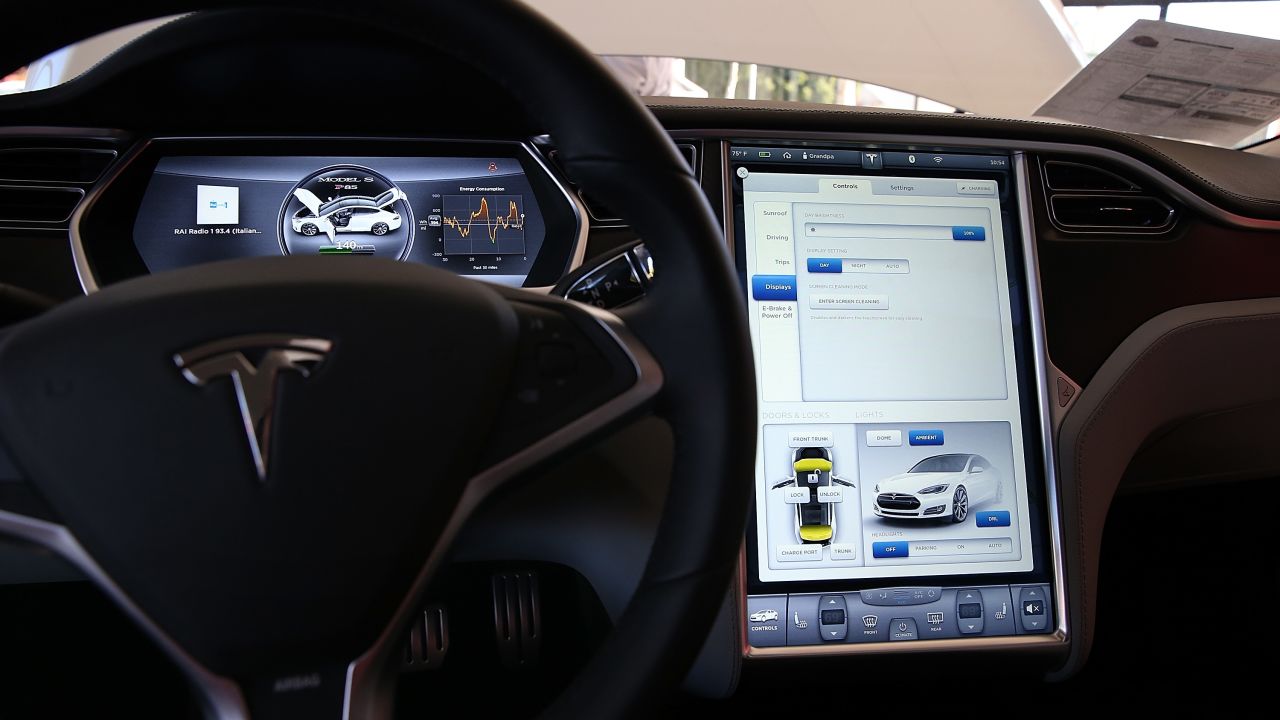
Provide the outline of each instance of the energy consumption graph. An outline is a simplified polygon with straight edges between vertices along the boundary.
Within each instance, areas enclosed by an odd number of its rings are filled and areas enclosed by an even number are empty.
[[[448,255],[460,254],[477,255],[523,255],[525,251],[525,215],[522,195],[476,195],[445,195],[442,199],[442,218],[444,253]]]

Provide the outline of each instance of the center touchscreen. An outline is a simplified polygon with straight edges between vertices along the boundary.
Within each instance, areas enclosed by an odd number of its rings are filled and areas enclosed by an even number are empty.
[[[749,314],[759,378],[760,424],[756,479],[755,581],[764,582],[851,580],[1028,572],[1035,567],[1010,278],[998,181],[987,171],[969,177],[919,177],[880,168],[879,174],[826,174],[821,167],[778,173],[758,165],[740,169]]]

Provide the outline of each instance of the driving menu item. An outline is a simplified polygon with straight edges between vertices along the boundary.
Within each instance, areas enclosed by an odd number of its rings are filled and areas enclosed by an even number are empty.
[[[745,282],[758,377],[760,414],[753,535],[747,546],[750,604],[781,613],[779,623],[748,622],[747,640],[754,646],[893,641],[1048,631],[1048,615],[1024,627],[1013,611],[1025,584],[1041,600],[1050,591],[1043,545],[1044,481],[1033,438],[1038,426],[1023,327],[1022,262],[1011,217],[1010,156],[733,146],[738,258]],[[881,592],[886,605],[911,609],[871,612]]]
[[[431,264],[456,272],[514,285],[523,284],[546,237],[546,226],[532,187],[521,163],[515,157],[188,156],[160,157],[142,198],[134,228],[134,245],[151,273],[219,259],[277,255],[324,255],[349,258],[376,257]]]

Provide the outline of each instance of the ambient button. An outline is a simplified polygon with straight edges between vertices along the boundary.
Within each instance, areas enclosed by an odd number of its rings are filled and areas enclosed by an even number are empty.
[[[939,446],[944,445],[944,432],[939,429],[922,429],[920,430],[909,430],[908,435],[908,441],[910,446]]]

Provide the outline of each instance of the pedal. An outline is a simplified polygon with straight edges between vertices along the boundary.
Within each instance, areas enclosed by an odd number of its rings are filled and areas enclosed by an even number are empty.
[[[537,662],[542,641],[541,601],[537,573],[530,571],[493,574],[492,579],[492,589],[495,629],[499,654],[503,664],[510,668],[527,667]]]
[[[402,664],[402,671],[419,671],[437,668],[441,666],[449,648],[448,616],[444,604],[432,604],[423,608],[410,630]]]

